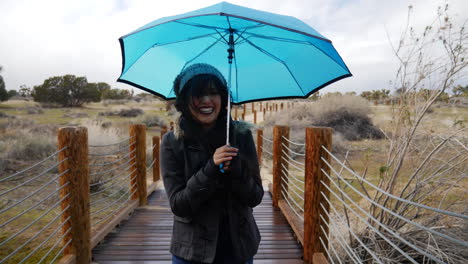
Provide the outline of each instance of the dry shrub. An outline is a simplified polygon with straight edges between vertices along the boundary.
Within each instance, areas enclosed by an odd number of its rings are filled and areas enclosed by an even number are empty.
[[[26,110],[27,114],[42,114],[45,112],[41,109],[43,108],[37,107],[27,107]]]
[[[0,113],[0,118],[7,118],[10,116],[6,114],[7,113],[1,112]]]
[[[113,105],[123,105],[128,103],[131,101],[128,99],[105,99],[107,100],[103,100],[103,104],[104,106]]]
[[[142,109],[136,108],[131,108],[129,109],[122,109],[114,111],[100,112],[99,111],[98,116],[111,116],[130,117],[136,117],[143,114],[144,113]]]
[[[333,148],[334,152],[341,152],[345,151],[344,140],[379,139],[383,138],[383,134],[378,128],[373,125],[371,120],[368,115],[372,112],[369,103],[361,97],[348,95],[350,96],[331,96],[323,98],[313,102],[309,101],[296,101],[293,108],[269,115],[267,114],[264,125],[266,136],[269,136],[274,125],[285,125],[290,127],[290,139],[299,143],[304,143],[304,127],[320,126],[333,128],[334,132]],[[291,146],[294,151],[303,152],[303,147],[295,146]]]
[[[80,112],[76,113],[67,113],[63,115],[63,117],[72,118],[84,118],[89,117],[89,114],[88,114],[84,112]]]
[[[167,126],[167,124],[166,120],[165,120],[159,116],[153,115],[144,115],[140,122],[145,124],[148,127],[153,127],[158,126],[160,127]]]
[[[46,134],[42,134],[30,133],[29,131],[20,129],[13,132],[15,133],[3,134],[1,137],[0,151],[3,153],[0,158],[26,161],[39,160],[47,157],[57,150],[56,146],[55,137]]]

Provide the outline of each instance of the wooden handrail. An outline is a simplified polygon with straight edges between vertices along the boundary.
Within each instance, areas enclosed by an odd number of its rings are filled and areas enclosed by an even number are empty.
[[[273,192],[272,194],[273,206],[278,207],[278,202],[281,198],[281,181],[282,167],[285,166],[287,167],[287,163],[282,159],[282,153],[284,148],[282,144],[284,142],[283,137],[289,138],[289,127],[285,126],[274,126],[273,131],[273,153],[272,151],[273,157]]]

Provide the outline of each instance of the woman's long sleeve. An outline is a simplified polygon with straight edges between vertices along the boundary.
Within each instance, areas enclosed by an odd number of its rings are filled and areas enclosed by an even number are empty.
[[[209,159],[205,166],[200,169],[186,182],[184,170],[184,159],[183,155],[177,156],[171,142],[175,141],[174,133],[168,133],[163,137],[160,149],[160,157],[162,177],[172,211],[176,216],[185,217],[189,217],[193,215],[215,190],[216,186],[218,170],[212,159]]]

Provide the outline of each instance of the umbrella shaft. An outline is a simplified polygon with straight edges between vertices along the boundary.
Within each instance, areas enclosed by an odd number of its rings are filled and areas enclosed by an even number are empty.
[[[229,63],[228,78],[228,88],[227,113],[227,121],[226,140],[226,145],[229,145],[229,139],[230,123],[230,119],[231,101],[231,75],[232,63]]]

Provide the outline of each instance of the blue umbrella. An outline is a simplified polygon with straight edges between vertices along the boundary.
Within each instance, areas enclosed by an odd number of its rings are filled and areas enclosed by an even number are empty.
[[[228,79],[232,103],[237,104],[255,101],[292,98],[305,98],[327,85],[352,75],[349,70],[329,40],[305,23],[293,17],[275,14],[222,2],[211,6],[175,16],[160,18],[120,38],[123,62],[122,71],[118,81],[129,84],[167,99],[174,99],[175,95],[172,89],[175,76],[188,66],[197,63],[211,64],[222,72]]]

